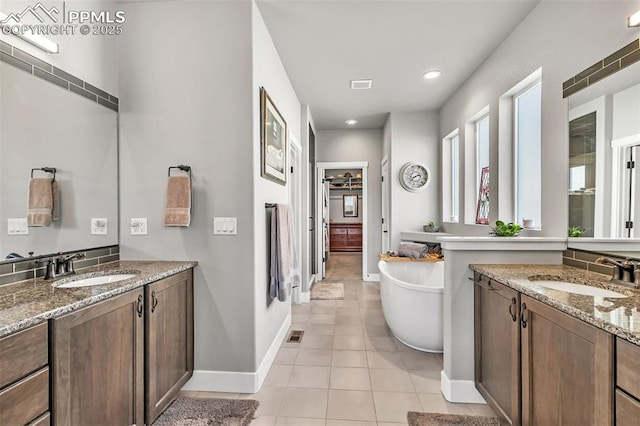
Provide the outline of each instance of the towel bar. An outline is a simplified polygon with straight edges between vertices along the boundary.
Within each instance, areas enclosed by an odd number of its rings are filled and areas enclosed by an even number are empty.
[[[56,168],[48,167],[42,167],[40,168],[32,168],[31,171],[31,178],[33,178],[34,172],[34,171],[39,170],[44,172],[53,174],[53,179],[55,182]]]
[[[174,169],[179,169],[183,171],[188,173],[191,178],[191,167],[187,165],[179,165],[177,166],[172,166],[168,168],[168,176],[172,175],[171,174],[171,170]]]
[[[276,203],[265,203],[265,208],[274,208],[276,205]]]

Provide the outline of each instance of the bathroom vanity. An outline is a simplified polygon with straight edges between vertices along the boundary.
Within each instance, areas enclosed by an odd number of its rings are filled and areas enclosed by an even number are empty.
[[[550,424],[569,424],[626,425],[635,424],[640,414],[640,365],[640,334],[637,330],[640,323],[640,292],[612,284],[609,276],[564,265],[470,265],[474,272],[475,340],[475,375],[476,387],[493,409],[513,425]],[[577,287],[574,291],[593,290],[591,295],[569,292],[544,286],[554,281],[566,283],[586,284],[588,288]]]
[[[172,401],[193,372],[193,268],[197,262],[129,262],[121,261],[92,268],[88,276],[115,271],[135,271],[135,277],[111,284],[72,288],[57,288],[40,278],[0,287],[0,406],[0,424],[25,425],[78,425],[151,424]]]

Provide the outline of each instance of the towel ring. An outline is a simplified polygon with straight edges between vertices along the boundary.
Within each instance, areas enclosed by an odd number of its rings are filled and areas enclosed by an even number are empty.
[[[183,171],[189,174],[189,177],[191,177],[191,167],[187,165],[180,165],[176,166],[172,166],[168,168],[168,176],[171,176],[171,170],[174,169],[178,169]]]
[[[32,168],[31,171],[31,177],[32,179],[34,175],[34,171],[39,170],[44,172],[53,174],[53,179],[51,180],[55,181],[56,171],[57,171],[56,168],[48,167],[42,167],[40,168]]]

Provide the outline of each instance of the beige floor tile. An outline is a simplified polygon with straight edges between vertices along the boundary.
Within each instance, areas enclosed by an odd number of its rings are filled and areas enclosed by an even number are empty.
[[[278,415],[280,417],[291,417],[314,418],[325,419],[327,411],[328,390],[324,389],[312,389],[288,388],[285,393],[282,402]]]
[[[278,352],[274,360],[273,364],[280,365],[293,365],[297,356],[299,349],[297,348],[292,348],[282,347]]]
[[[331,367],[330,389],[353,390],[360,390],[367,391],[371,390],[371,385],[368,368]]]
[[[362,336],[364,330],[360,322],[355,324],[344,324],[336,325],[334,331],[334,335],[349,335]]]
[[[406,416],[408,411],[422,411],[422,406],[419,399],[415,393],[378,392],[373,391],[377,420],[381,422],[395,422],[399,423],[406,422]]]
[[[368,367],[374,369],[405,369],[401,356],[400,352],[387,352],[367,351]]]
[[[274,426],[276,420],[276,416],[258,416],[258,417],[252,420],[250,424],[252,426]]]
[[[241,395],[238,393],[214,392],[213,392],[202,391],[197,393],[197,398],[210,398],[231,399],[238,399]]]
[[[333,349],[333,336],[325,336],[321,335],[319,336],[305,333],[302,339],[301,343],[298,344],[300,348],[313,349]]]
[[[328,349],[307,349],[301,348],[298,353],[295,363],[297,365],[320,366],[331,366],[332,362],[332,350]]]
[[[310,324],[307,322],[292,322],[292,323],[289,329],[289,333],[292,330],[306,330],[308,329]]]
[[[274,363],[271,367],[263,384],[263,387],[287,387],[289,379],[293,367],[290,365],[275,365]]]
[[[383,352],[395,352],[399,350],[397,343],[395,338],[387,336],[377,337],[370,337],[366,336],[365,341],[366,349],[369,350]]]
[[[417,393],[441,393],[441,372],[436,370],[408,370],[409,374],[411,378]]]
[[[289,388],[307,388],[328,389],[329,387],[330,373],[330,367],[305,366],[295,365],[292,370],[288,385]]]
[[[397,369],[371,369],[370,372],[372,388],[374,391],[397,392],[416,392],[412,381],[409,375],[406,371]]]
[[[337,420],[329,419],[327,420],[326,421],[326,426],[377,426],[377,423],[374,421],[364,421],[342,420]]]
[[[332,359],[332,367],[357,367],[364,368],[368,367],[367,360],[366,351],[344,350],[333,350]]]
[[[372,393],[367,391],[331,390],[329,392],[329,400],[327,414],[327,419],[348,420],[355,420],[374,421],[376,418]]]
[[[393,335],[390,330],[386,325],[376,325],[366,324],[364,332],[365,335],[371,337],[392,337]]]
[[[304,418],[296,417],[278,417],[276,421],[274,426],[325,426],[325,419]],[[253,426],[253,423],[250,425]]]
[[[303,313],[299,314],[295,313],[292,312],[291,319],[292,323],[304,323],[308,321],[309,319],[310,314],[308,313]]]
[[[365,325],[378,326],[387,326],[386,321],[381,312],[379,315],[375,314],[367,314],[362,317],[363,318],[363,322]]]
[[[335,326],[342,325],[362,325],[362,320],[357,312],[352,315],[340,314],[337,313],[335,317]]]
[[[343,316],[344,318],[342,319],[351,318],[361,318],[359,307],[354,308],[348,307],[350,308],[338,307],[335,312],[336,316],[336,322],[338,322]]]
[[[477,415],[482,416],[492,416],[490,417],[496,416],[496,414],[490,406],[486,404],[468,404],[469,408]]]
[[[446,413],[451,414],[461,414],[474,415],[474,413],[470,406],[472,404],[464,404],[450,403],[443,397],[441,393],[433,393],[427,394],[419,393],[418,396],[424,412]]]
[[[310,323],[305,330],[311,334],[316,335],[334,335],[334,323],[328,324],[318,324]]]
[[[358,350],[364,350],[365,348],[364,340],[363,336],[334,336],[333,349]]]
[[[335,320],[335,314],[311,314],[308,322],[312,324],[334,324]]]
[[[409,370],[428,370],[441,371],[443,367],[440,359],[437,354],[418,351],[403,346],[402,344],[401,354],[404,365]]]
[[[355,310],[357,310],[359,307],[357,300],[348,300],[344,299],[346,300],[340,300],[336,301],[336,308],[349,308]],[[349,293],[353,293],[354,291],[357,295],[357,290],[352,290],[348,287],[345,286],[345,292]]]
[[[259,405],[255,415],[259,417],[264,416],[277,416],[287,388],[281,387],[263,387],[257,394],[241,394],[239,399],[253,399],[258,401]]]
[[[295,314],[295,315],[302,314],[309,314],[311,311],[311,305],[308,303],[304,304],[293,304],[291,305],[291,309],[292,315]]]

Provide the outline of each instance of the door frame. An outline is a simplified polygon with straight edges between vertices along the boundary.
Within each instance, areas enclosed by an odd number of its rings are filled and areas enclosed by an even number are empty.
[[[322,219],[322,198],[323,194],[322,187],[326,170],[339,169],[362,169],[362,183],[363,187],[362,192],[362,281],[377,281],[377,273],[375,277],[368,273],[367,263],[368,257],[368,182],[368,169],[369,165],[368,161],[360,161],[358,162],[318,162],[316,165],[316,193],[317,197],[316,210],[316,224],[317,259],[318,265],[322,264],[324,253],[324,239],[322,233],[323,229],[321,221]]]
[[[303,223],[303,215],[302,200],[303,196],[302,185],[302,146],[290,132],[289,137],[289,156],[290,176],[291,180],[288,188],[289,202],[292,208],[294,217],[294,246],[298,260],[298,266],[302,281],[302,243]],[[300,284],[292,290],[292,303],[298,304],[302,302],[302,289]]]
[[[390,198],[389,165],[388,157],[386,154],[381,161],[381,215],[382,219],[381,236],[381,244],[382,248],[381,252],[384,253],[390,249]]]

